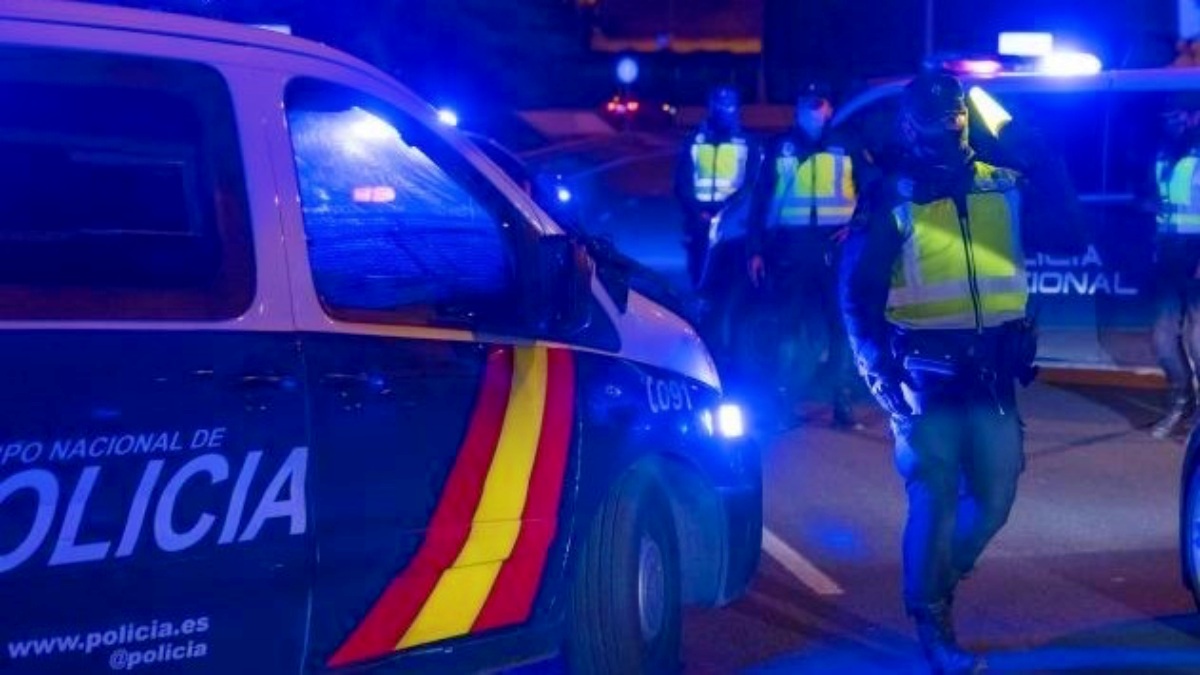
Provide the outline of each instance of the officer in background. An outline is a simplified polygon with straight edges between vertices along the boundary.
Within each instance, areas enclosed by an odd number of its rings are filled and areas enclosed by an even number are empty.
[[[979,162],[968,142],[968,112],[961,83],[947,74],[923,74],[908,84],[902,95],[898,129],[906,152],[898,167],[868,195],[845,243],[840,283],[842,307],[858,367],[879,404],[891,415],[896,466],[905,482],[909,505],[903,541],[905,611],[914,619],[922,650],[936,672],[973,673],[983,668],[983,659],[959,647],[951,614],[955,590],[1008,518],[1024,463],[1022,422],[1016,408],[1015,381],[1031,381],[1037,340],[1026,313],[1025,250],[1071,255],[1083,252],[1077,221],[1064,220],[1051,228],[1028,228],[1021,197],[1026,185],[1039,177]],[[1052,212],[1071,215],[1075,210],[1064,206]]]
[[[1164,117],[1166,141],[1155,163],[1155,181],[1157,188],[1157,229],[1154,272],[1157,312],[1153,333],[1153,342],[1159,363],[1166,377],[1169,389],[1167,413],[1153,426],[1152,433],[1156,438],[1166,438],[1183,426],[1195,408],[1195,375],[1189,359],[1200,357],[1200,171],[1200,106],[1194,97],[1175,99]]]
[[[847,338],[838,305],[836,272],[838,245],[856,208],[855,167],[864,165],[842,139],[833,138],[827,129],[834,112],[827,87],[813,84],[804,87],[797,100],[792,128],[770,142],[761,178],[756,185],[748,223],[747,269],[751,283],[760,288],[769,281],[779,304],[777,310],[790,317],[783,325],[798,332],[806,314],[813,313],[822,319],[828,340],[828,373],[833,395],[833,425],[843,428],[856,428],[850,397],[852,370]],[[815,354],[801,354],[802,358],[817,358]]]
[[[740,103],[736,90],[728,86],[714,88],[709,97],[707,117],[685,143],[682,156],[676,165],[675,192],[684,212],[684,244],[687,256],[687,269],[693,288],[699,285],[709,245],[709,233],[714,218],[736,198],[741,198],[753,183],[761,157],[761,150],[752,138],[742,130]]]

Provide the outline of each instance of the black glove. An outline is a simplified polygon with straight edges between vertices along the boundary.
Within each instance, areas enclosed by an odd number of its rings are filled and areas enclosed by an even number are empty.
[[[871,372],[864,377],[871,393],[881,407],[893,417],[900,417],[912,415],[913,411],[904,396],[900,384],[900,378]]]

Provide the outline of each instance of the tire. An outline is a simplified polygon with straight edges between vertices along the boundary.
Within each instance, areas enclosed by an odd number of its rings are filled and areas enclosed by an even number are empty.
[[[1181,517],[1182,541],[1182,552],[1184,563],[1184,569],[1195,605],[1200,609],[1200,469],[1194,469],[1188,481],[1184,501],[1185,506]]]
[[[578,553],[571,594],[567,656],[571,672],[586,675],[631,675],[641,673],[674,673],[680,670],[680,644],[682,615],[678,542],[670,506],[661,489],[648,479],[632,475],[622,481],[598,511],[589,534]]]

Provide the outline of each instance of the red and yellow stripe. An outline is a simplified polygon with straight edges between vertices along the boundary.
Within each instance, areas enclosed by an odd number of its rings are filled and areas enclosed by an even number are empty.
[[[540,347],[504,348],[490,351],[469,427],[421,546],[409,565],[386,587],[365,618],[330,659],[329,666],[341,666],[420,645],[520,623],[529,619],[555,532],[574,416],[574,367],[570,351]]]

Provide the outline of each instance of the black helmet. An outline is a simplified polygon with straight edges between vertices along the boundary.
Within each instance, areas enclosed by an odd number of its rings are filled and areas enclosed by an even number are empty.
[[[901,112],[899,118],[901,133],[911,153],[924,162],[934,165],[959,165],[972,155],[968,141],[968,110],[962,84],[949,73],[927,73],[916,77],[906,85],[901,97]]]
[[[958,79],[948,73],[936,72],[920,75],[909,82],[904,89],[901,100],[902,109],[904,113],[911,116],[920,124],[925,125],[937,122],[966,112],[966,97],[962,86]]]

